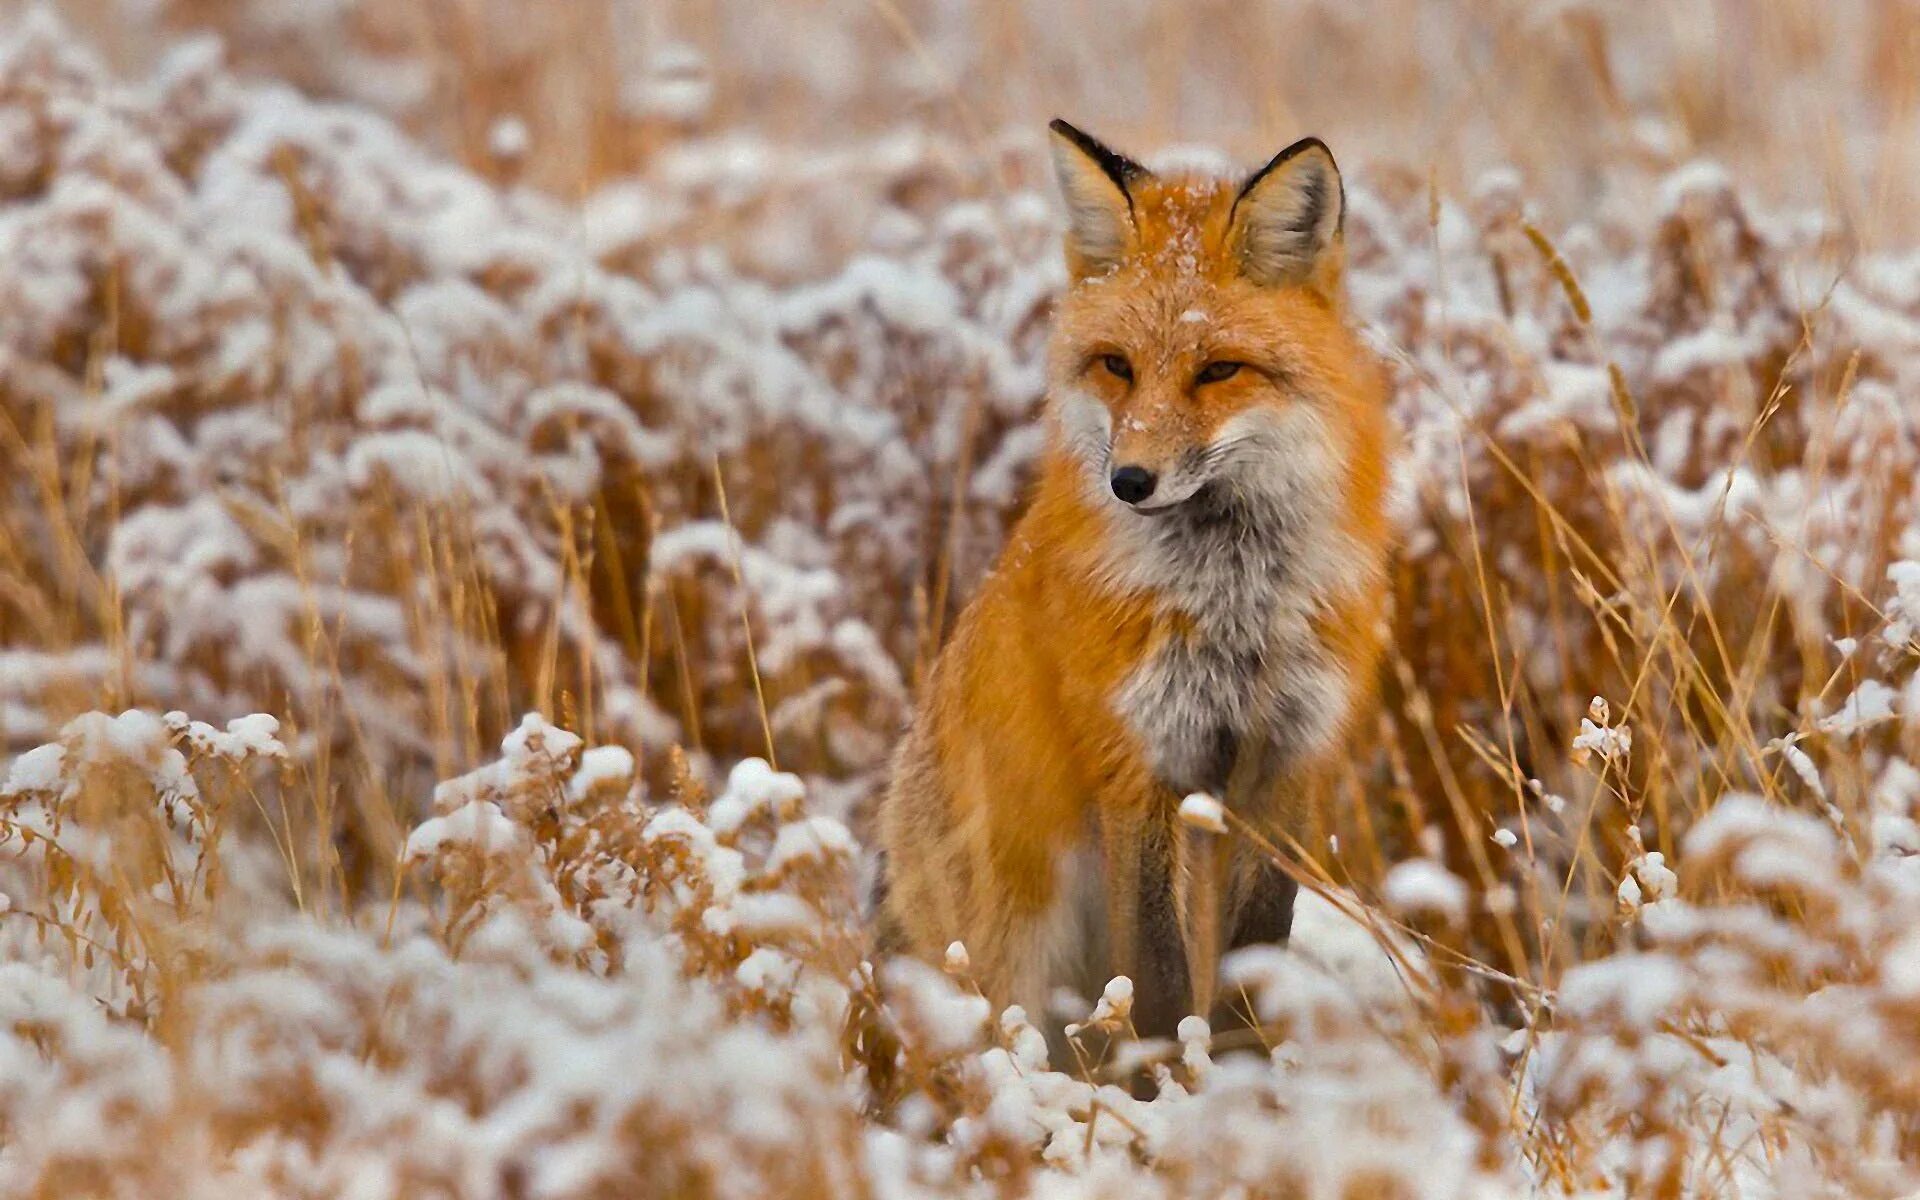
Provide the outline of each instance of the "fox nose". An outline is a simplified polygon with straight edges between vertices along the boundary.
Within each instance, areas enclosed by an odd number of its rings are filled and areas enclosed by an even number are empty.
[[[1126,465],[1115,470],[1110,477],[1110,485],[1115,497],[1128,504],[1137,505],[1152,495],[1157,481],[1154,474],[1137,465]]]

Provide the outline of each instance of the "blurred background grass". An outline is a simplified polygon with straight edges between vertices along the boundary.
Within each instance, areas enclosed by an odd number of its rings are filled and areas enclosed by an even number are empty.
[[[749,0],[65,0],[60,7],[126,70],[149,60],[164,37],[192,29],[219,32],[246,71],[385,110],[436,146],[477,168],[498,169],[495,133],[502,118],[525,122],[528,179],[564,197],[644,166],[661,147],[694,132],[752,133],[787,148],[848,148],[888,130],[943,130],[990,158],[997,134],[1065,114],[1125,146],[1202,142],[1254,159],[1311,130],[1353,161],[1389,161],[1419,168],[1456,191],[1496,165],[1520,169],[1528,192],[1563,219],[1646,202],[1643,170],[1707,156],[1725,164],[1767,199],[1836,213],[1866,245],[1912,236],[1920,184],[1920,4],[1912,0],[1677,0],[1673,3],[1499,0],[1339,2],[1335,0],[1015,0],[1008,2]]]

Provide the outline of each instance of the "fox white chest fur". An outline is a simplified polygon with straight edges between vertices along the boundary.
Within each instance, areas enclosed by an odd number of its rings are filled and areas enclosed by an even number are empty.
[[[1233,484],[1208,483],[1171,511],[1143,514],[1105,506],[1112,538],[1104,563],[1111,587],[1152,596],[1183,628],[1127,677],[1111,698],[1116,712],[1141,739],[1156,775],[1174,792],[1223,792],[1234,760],[1242,750],[1258,745],[1283,769],[1286,762],[1325,751],[1339,732],[1355,693],[1347,667],[1327,651],[1311,621],[1329,600],[1368,581],[1378,564],[1339,527],[1338,467],[1324,430],[1310,411],[1245,416],[1216,443],[1229,447],[1216,460]],[[1100,411],[1070,397],[1056,409],[1064,436],[1082,448],[1090,491],[1105,490],[1111,444]]]

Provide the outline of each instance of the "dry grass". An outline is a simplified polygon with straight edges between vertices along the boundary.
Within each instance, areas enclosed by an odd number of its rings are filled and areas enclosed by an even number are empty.
[[[1913,261],[1914,6],[1678,6],[1668,13],[1395,4],[1364,24],[1337,6],[988,10],[769,6],[172,4],[139,21],[104,1],[0,32],[0,743],[13,760],[0,813],[0,1195],[468,1196],[1050,1194],[1900,1196],[1919,1188],[1914,903],[1917,696],[1920,278]],[[1091,1047],[1126,1024],[1124,994],[1108,997],[1075,1061],[1046,1064],[1041,1014],[990,1014],[964,968],[869,962],[856,838],[914,685],[1016,511],[1033,454],[1047,303],[1061,282],[1036,130],[1056,105],[1126,143],[1200,137],[1252,156],[1312,125],[1349,163],[1354,305],[1396,365],[1404,532],[1385,706],[1318,845],[1278,848],[1319,894],[1299,952],[1253,952],[1234,967],[1260,1019],[1253,1031],[1138,1051],[1159,1092],[1139,1100]],[[233,67],[200,49],[161,53],[166,29],[229,33]],[[245,78],[286,79],[350,103],[332,108]]]

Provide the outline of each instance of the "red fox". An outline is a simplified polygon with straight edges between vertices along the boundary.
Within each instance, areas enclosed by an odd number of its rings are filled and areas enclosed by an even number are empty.
[[[1239,945],[1287,938],[1296,890],[1290,878],[1242,839],[1186,830],[1176,815],[1183,796],[1206,791],[1276,844],[1302,839],[1348,734],[1371,703],[1387,595],[1389,430],[1384,369],[1343,317],[1343,187],[1333,156],[1317,138],[1301,140],[1243,179],[1187,170],[1158,173],[1055,120],[1051,150],[1068,217],[1065,250],[1071,283],[1058,305],[1047,365],[1049,441],[1033,501],[939,657],[896,758],[879,817],[884,856],[879,894],[882,944],[932,957],[959,940],[989,998],[1040,1013],[1052,988],[1067,983],[1091,995],[1110,974],[1132,977],[1138,1030],[1167,1034],[1184,1014],[1211,1009],[1220,953]]]

